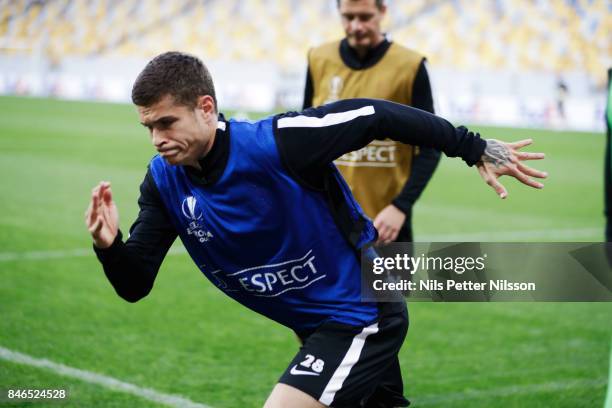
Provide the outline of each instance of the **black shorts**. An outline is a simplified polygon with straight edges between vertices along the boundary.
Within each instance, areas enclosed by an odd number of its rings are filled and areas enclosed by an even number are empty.
[[[367,327],[357,327],[331,321],[323,324],[313,333],[300,335],[303,345],[278,382],[292,386],[308,394],[325,405],[333,407],[365,407],[370,408],[405,407],[410,403],[403,397],[403,384],[399,363],[398,354],[408,330],[408,315],[405,303],[380,303],[379,308],[381,313],[379,321]]]

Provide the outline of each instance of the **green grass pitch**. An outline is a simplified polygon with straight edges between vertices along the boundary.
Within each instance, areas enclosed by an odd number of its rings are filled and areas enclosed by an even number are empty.
[[[100,180],[110,180],[120,212],[122,229],[126,232],[137,211],[138,188],[153,152],[146,131],[139,125],[134,108],[129,106],[2,97],[0,103],[0,347],[103,375],[162,393],[179,395],[213,407],[259,407],[298,348],[292,332],[232,302],[202,277],[186,254],[169,255],[163,265],[151,295],[136,304],[128,304],[115,295],[92,252],[83,254],[91,245],[83,219],[91,188]],[[602,407],[607,382],[612,324],[612,303],[532,303],[462,304],[416,303],[410,305],[411,328],[400,355],[407,395],[417,407]],[[501,201],[480,180],[475,170],[465,167],[460,161],[444,158],[433,180],[414,211],[415,236],[420,239],[511,241],[601,241],[603,236],[602,193],[604,137],[599,134],[484,128],[476,127],[486,137],[514,140],[533,136],[536,150],[548,153],[546,161],[534,164],[551,173],[544,191],[532,191],[512,180],[505,180],[511,196]],[[158,405],[137,396],[57,374],[49,370],[0,359],[0,388],[68,388],[71,397],[65,402],[34,402],[31,407],[130,407]],[[28,403],[4,404],[0,395],[0,406],[24,406]]]

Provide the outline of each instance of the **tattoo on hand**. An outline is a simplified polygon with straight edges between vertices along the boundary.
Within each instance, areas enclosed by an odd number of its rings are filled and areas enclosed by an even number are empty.
[[[486,148],[482,157],[482,161],[492,163],[497,167],[505,166],[511,162],[511,153],[508,147],[502,143],[496,140],[492,139],[488,139]]]

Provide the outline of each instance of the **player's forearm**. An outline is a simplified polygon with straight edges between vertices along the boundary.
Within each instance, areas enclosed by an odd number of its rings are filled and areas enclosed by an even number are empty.
[[[169,249],[178,235],[164,207],[160,196],[150,171],[148,171],[140,187],[141,194],[138,200],[140,210],[137,218],[131,227],[128,240],[124,243],[120,231],[110,248],[104,249],[94,248],[102,264],[106,275],[120,297],[130,302],[135,302],[147,295],[150,291],[160,267]]]
[[[278,116],[276,126],[276,139],[283,162],[297,174],[304,174],[314,169],[323,168],[344,154],[360,149],[376,139],[382,140],[388,138],[413,145],[435,148],[442,151],[449,157],[461,157],[471,166],[480,160],[487,143],[477,135],[464,128],[456,128],[443,118],[405,105],[374,99],[348,99],[310,109],[300,112],[289,112]]]
[[[145,261],[135,248],[128,247],[122,240],[121,231],[110,247],[105,249],[101,249],[94,246],[94,249],[99,260],[102,264],[105,274],[119,296],[129,302],[135,302],[146,296],[150,292],[157,273],[157,268],[149,262]]]
[[[377,119],[374,132],[377,138],[387,137],[394,140],[413,145],[433,148],[443,152],[450,157],[460,157],[469,165],[473,165],[479,161],[486,146],[486,141],[481,139],[479,135],[470,131],[464,127],[455,128],[452,124],[445,119],[427,112],[404,105],[382,101],[373,101]]]

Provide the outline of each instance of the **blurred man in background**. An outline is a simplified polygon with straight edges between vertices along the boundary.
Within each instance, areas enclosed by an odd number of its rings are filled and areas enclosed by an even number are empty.
[[[612,67],[608,71],[608,98],[606,112],[605,116],[607,133],[607,142],[606,147],[604,168],[605,198],[606,231],[606,242],[612,242]]]
[[[387,10],[384,0],[338,0],[337,4],[346,38],[311,49],[308,55],[308,70],[304,95],[303,109],[343,99],[362,97],[383,99],[412,106],[434,114],[432,93],[424,57],[420,54],[388,40],[381,30],[381,23]],[[360,150],[343,155],[335,163],[348,183],[354,195],[368,216],[372,218],[379,233],[379,242],[386,243],[393,241],[409,242],[413,240],[411,221],[412,207],[421,194],[439,162],[440,153],[434,149],[407,145],[387,139],[374,142]]]
[[[612,355],[611,353],[610,360],[610,366],[608,375],[609,377],[607,396],[606,400],[604,402],[604,408],[612,408]]]
[[[558,76],[556,85],[557,93],[556,101],[558,118],[563,125],[566,120],[566,113],[565,106],[569,91],[567,84],[564,80],[562,76]]]
[[[612,67],[608,71],[608,96],[605,116],[606,120],[607,138],[604,169],[605,173],[605,203],[606,225],[606,242],[608,242],[607,251],[608,261],[612,268],[612,192]],[[608,391],[606,401],[603,408],[612,408],[612,351],[611,353],[610,362]]]

